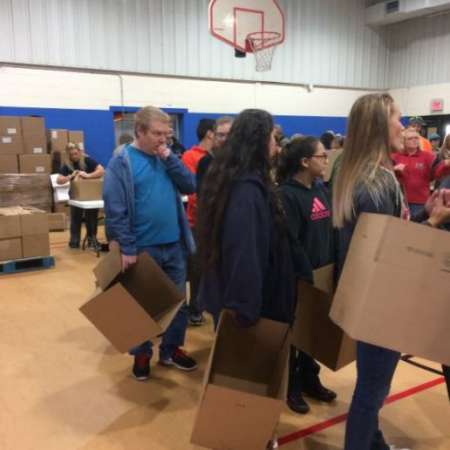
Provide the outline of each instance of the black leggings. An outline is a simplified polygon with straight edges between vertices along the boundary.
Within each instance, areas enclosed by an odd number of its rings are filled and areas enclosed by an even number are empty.
[[[87,234],[88,238],[95,238],[97,234],[97,229],[98,209],[86,209],[86,210],[76,207],[71,206],[71,215],[70,238],[70,242],[74,244],[80,244],[81,227],[83,218],[84,215],[86,226]]]

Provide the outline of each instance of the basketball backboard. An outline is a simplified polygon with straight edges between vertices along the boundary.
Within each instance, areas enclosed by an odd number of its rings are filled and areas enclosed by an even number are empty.
[[[268,48],[283,43],[285,36],[285,24],[283,11],[276,0],[211,0],[209,4],[209,29],[212,35],[238,50],[242,52],[253,52],[254,48],[249,43],[249,36],[264,37],[258,41],[258,50]]]

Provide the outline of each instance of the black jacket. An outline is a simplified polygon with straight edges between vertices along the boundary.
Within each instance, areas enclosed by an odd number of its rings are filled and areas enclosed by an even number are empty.
[[[200,286],[199,295],[200,302],[217,321],[222,309],[227,308],[236,311],[243,324],[253,324],[261,317],[289,323],[293,322],[295,306],[295,280],[287,236],[281,232],[274,221],[270,199],[270,193],[258,175],[248,175],[237,180],[232,188],[224,216],[221,240],[221,260],[217,265],[204,273]]]
[[[298,279],[313,283],[313,270],[324,266],[333,262],[334,258],[333,231],[330,198],[328,191],[324,185],[319,182],[315,182],[310,189],[294,179],[290,179],[280,186],[280,190],[286,217],[293,257],[295,273]]]

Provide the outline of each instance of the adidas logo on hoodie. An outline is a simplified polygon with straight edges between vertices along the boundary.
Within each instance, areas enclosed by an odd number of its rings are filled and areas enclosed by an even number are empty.
[[[311,218],[311,220],[315,221],[320,220],[327,218],[331,216],[331,213],[327,207],[316,197],[314,197],[312,205]]]

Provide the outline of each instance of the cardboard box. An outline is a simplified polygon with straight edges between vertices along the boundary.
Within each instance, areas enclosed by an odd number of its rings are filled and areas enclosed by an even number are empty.
[[[71,182],[70,191],[69,195],[71,200],[87,201],[102,200],[103,188],[103,178],[95,179],[84,179],[80,177],[75,177]]]
[[[17,173],[19,172],[19,168],[17,155],[1,155],[0,153],[0,173]]]
[[[180,293],[174,284],[147,253],[142,253],[138,256],[137,263],[124,273],[121,273],[121,257],[120,250],[117,245],[110,244],[110,252],[104,256],[94,270],[99,288],[91,299],[79,309],[111,343],[119,352],[126,352],[131,348],[140,344],[145,341],[154,339],[164,333],[184,301],[184,295]]]
[[[49,214],[48,215],[48,221],[49,231],[61,231],[66,229],[67,227],[67,217],[65,213],[51,213]]]
[[[20,117],[14,116],[0,116],[0,135],[9,136],[22,136],[21,121]]]
[[[47,143],[45,134],[43,135],[34,135],[24,136],[24,154],[47,154]]]
[[[329,317],[330,310],[333,302],[334,286],[334,265],[330,265],[314,271],[314,286],[305,282],[300,282],[298,288],[298,298],[296,316],[292,332],[292,345],[308,354],[332,370],[336,371],[356,360],[356,343],[342,331]]]
[[[330,151],[327,152],[328,156],[328,164],[325,173],[324,177],[324,181],[326,182],[330,181],[331,177],[336,161],[342,153],[344,149],[340,148],[342,149],[334,149]]]
[[[205,383],[192,434],[191,443],[209,448],[232,450],[263,450],[272,438],[285,402],[287,377],[287,364],[289,348],[289,326],[285,324],[261,318],[255,326],[248,328],[237,327],[230,312],[224,311],[221,318],[205,375]]]
[[[20,173],[50,174],[51,170],[51,160],[50,155],[31,155],[19,155],[19,161]]]
[[[43,234],[38,234],[23,236],[22,239],[23,254],[23,258],[40,257],[50,256],[50,247],[49,236],[48,232]]]
[[[16,208],[0,208],[0,239],[7,239],[19,237],[21,236],[20,218],[15,209]]]
[[[62,202],[60,203],[55,203],[53,209],[54,213],[62,213],[67,217],[65,218],[70,219],[70,206],[66,203],[68,202]]]
[[[23,257],[22,250],[22,243],[20,238],[16,238],[14,239],[0,239],[0,261],[4,261],[20,259]]]
[[[44,117],[30,116],[28,117],[21,117],[22,134],[24,137],[31,136],[35,136],[37,135],[46,137],[45,121]]]
[[[404,221],[390,216],[369,214],[362,214],[355,229],[331,311],[331,319],[345,330],[352,338],[434,361],[450,365],[450,328],[447,323],[450,315],[450,233],[422,225]]]
[[[23,153],[23,140],[21,135],[6,135],[2,134],[0,137],[0,155],[19,155]]]
[[[57,151],[64,152],[66,147],[68,143],[68,131],[65,129],[47,129],[48,140],[50,144],[50,151],[53,152]]]
[[[69,130],[68,135],[69,142],[73,143],[77,145],[78,145],[81,150],[84,150],[84,132],[82,131],[73,131]]]
[[[49,230],[49,223],[48,214],[44,211],[39,210],[35,208],[23,208],[23,210],[19,217],[20,217],[21,235],[24,236],[33,236],[37,235],[48,234]]]

